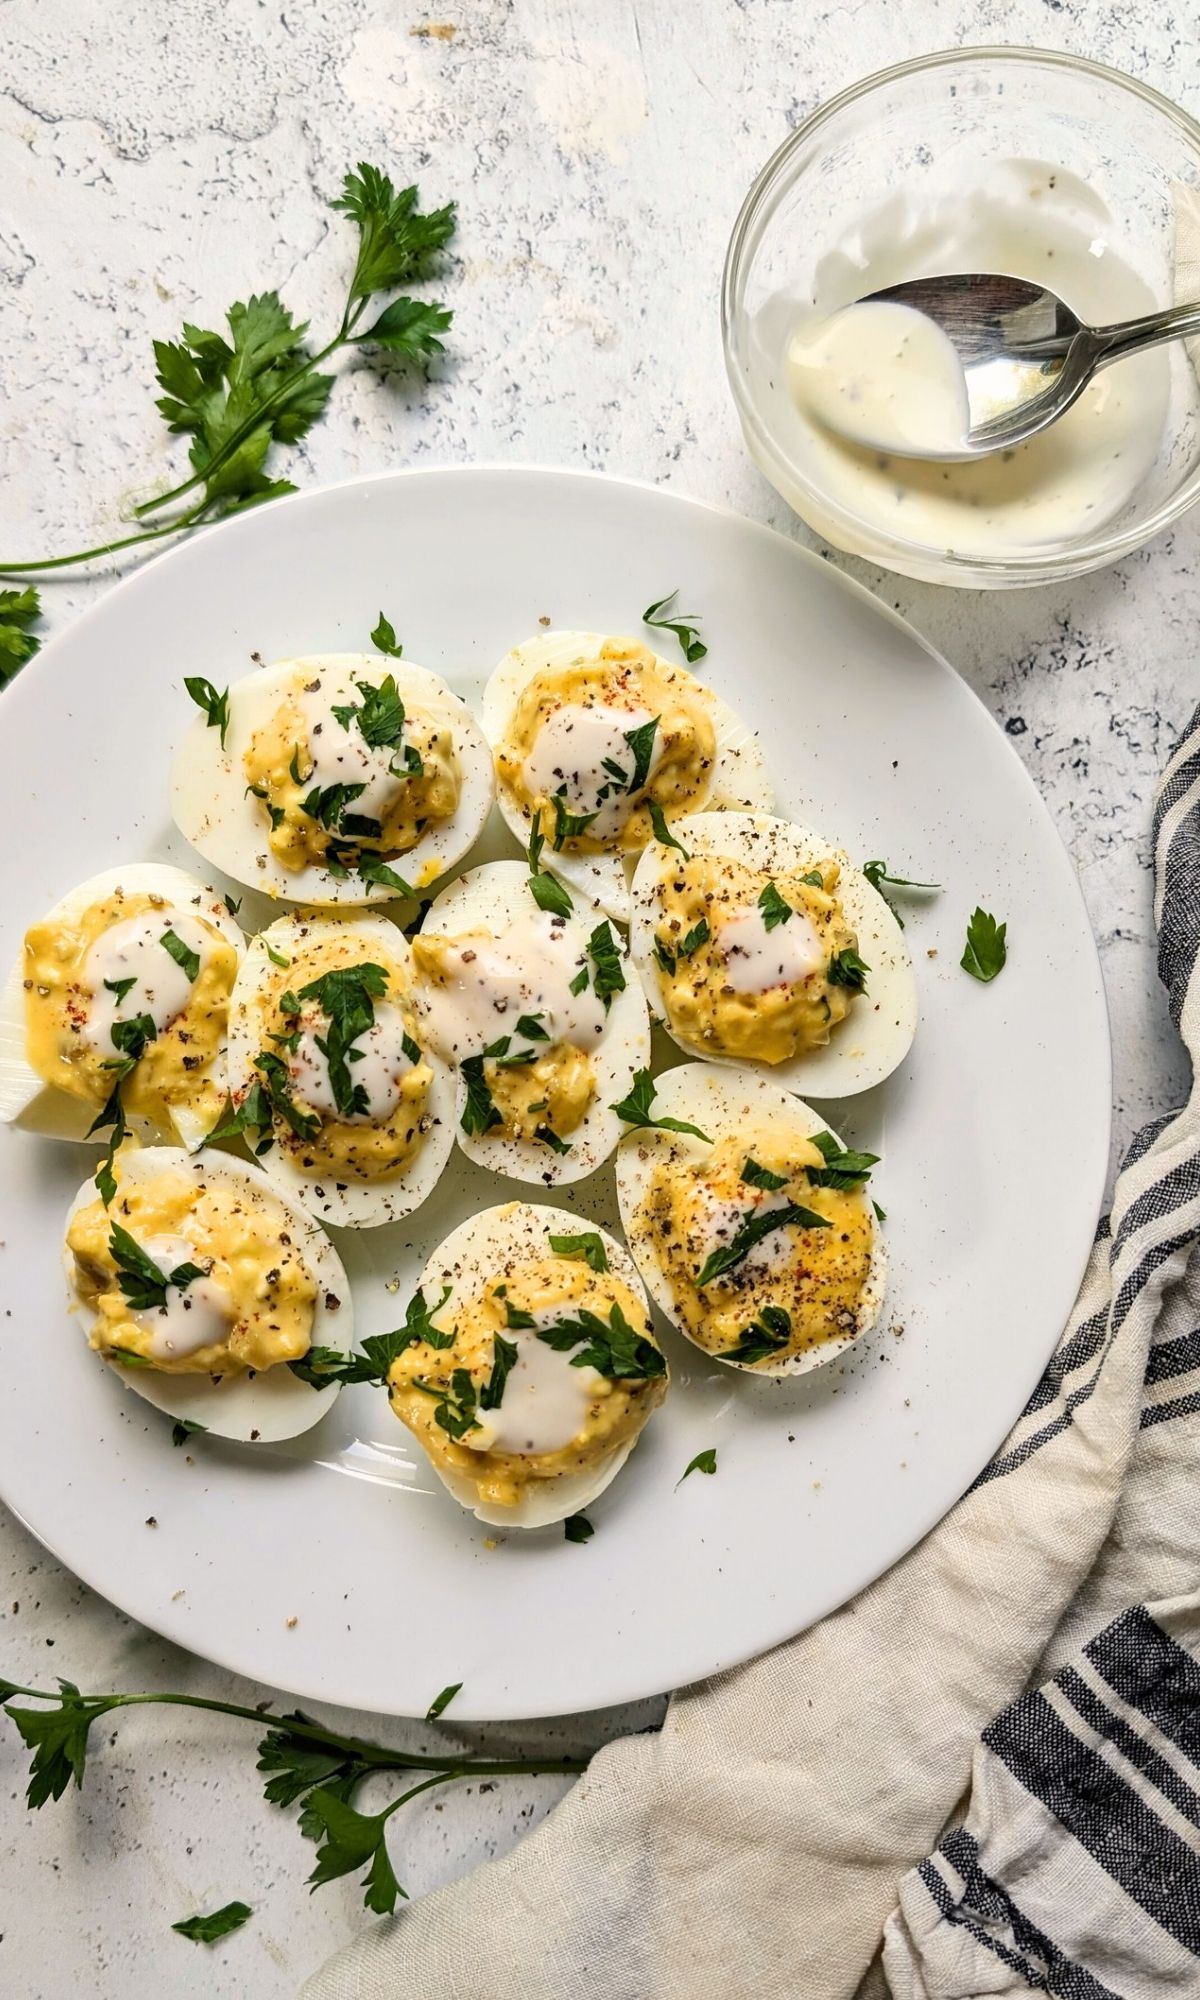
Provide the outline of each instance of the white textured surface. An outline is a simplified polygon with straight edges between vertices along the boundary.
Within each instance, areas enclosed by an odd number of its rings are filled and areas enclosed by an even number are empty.
[[[367,156],[461,204],[458,258],[442,289],[457,313],[451,351],[428,387],[362,370],[338,386],[329,415],[286,468],[303,484],[391,464],[473,458],[582,464],[665,482],[796,531],[743,454],[721,369],[716,301],[724,244],[743,190],[768,151],[818,99],[876,66],[945,43],[1003,38],[1080,51],[1125,67],[1197,108],[1200,60],[1170,14],[1128,27],[1120,10],[1076,0],[1009,0],[999,18],[979,0],[917,0],[906,10],[871,0],[811,12],[780,0],[593,0],[453,0],[433,14],[395,0],[175,0],[165,9],[143,0],[0,0],[0,380],[4,387],[0,544],[5,559],[80,547],[113,525],[131,490],[165,482],[183,457],[152,411],[150,343],[191,317],[212,325],[231,299],[273,284],[321,330],[338,308],[347,233],[324,206],[348,163]],[[248,1725],[150,1710],[103,1737],[86,1791],[28,1820],[20,1803],[25,1763],[7,1730],[0,1739],[1,1990],[19,2000],[87,1996],[281,1996],[361,1919],[352,1885],[304,1892],[311,1853],[288,1818],[261,1804]],[[992,597],[941,593],[847,564],[945,649],[1013,735],[1075,854],[1103,950],[1114,1024],[1118,1140],[1179,1097],[1185,1074],[1155,983],[1150,918],[1148,812],[1156,773],[1195,699],[1196,519],[1122,567],[1067,587]],[[164,1646],[84,1591],[9,1520],[0,1539],[0,1670],[16,1679],[65,1674],[87,1687],[175,1687],[252,1702],[261,1695]],[[394,1843],[398,1870],[414,1894],[517,1837],[555,1794],[550,1780],[419,1806]],[[170,1935],[171,1920],[239,1895],[258,1908],[251,1927],[211,1953]],[[104,586],[99,576],[46,591],[54,623]],[[613,1717],[551,1733],[569,1745],[599,1741]],[[428,22],[456,26],[452,39],[412,32]]]

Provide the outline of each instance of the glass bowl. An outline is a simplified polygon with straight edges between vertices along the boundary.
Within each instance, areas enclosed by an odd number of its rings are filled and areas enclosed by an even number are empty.
[[[1200,297],[1200,125],[1156,92],[1110,69],[1060,53],[1000,47],[935,53],[874,74],[819,108],[793,132],[761,171],[738,216],[726,259],[721,311],[727,370],[749,451],[772,484],[812,529],[835,546],[913,578],[963,587],[1004,588],[1070,578],[1119,559],[1170,525],[1200,496],[1200,387],[1193,359],[1200,344],[1176,342],[1157,350],[1165,420],[1145,446],[1146,468],[1136,488],[1097,526],[1021,541],[1010,535],[998,547],[961,552],[879,520],[833,487],[786,387],[783,354],[789,326],[807,306],[844,303],[879,285],[939,269],[936,247],[919,220],[965,191],[992,189],[1014,162],[1045,164],[1087,203],[1095,195],[1110,214],[1105,241],[1146,290],[1147,307]],[[872,223],[876,255],[867,279],[864,222]],[[842,296],[830,298],[830,264],[836,268]]]

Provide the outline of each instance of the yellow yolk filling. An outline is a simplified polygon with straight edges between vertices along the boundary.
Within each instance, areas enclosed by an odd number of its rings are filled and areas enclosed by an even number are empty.
[[[830,858],[820,864],[821,888],[805,880],[800,872],[771,874],[729,856],[695,853],[664,876],[659,888],[655,936],[660,949],[656,968],[662,1005],[672,1031],[698,1052],[779,1064],[828,1043],[833,1030],[846,1018],[856,994],[829,979],[829,964],[838,953],[857,948],[857,936],[847,923],[837,893],[840,865]],[[823,951],[822,967],[797,981],[780,982],[761,991],[741,991],[732,986],[720,939],[721,923],[754,906],[769,881],[785,901],[813,924]],[[708,938],[685,956],[675,956],[702,920],[708,925]],[[673,971],[664,962],[664,956],[676,958]]]
[[[679,1318],[691,1338],[709,1353],[723,1354],[739,1345],[765,1307],[781,1307],[790,1317],[790,1337],[757,1365],[769,1367],[826,1342],[851,1337],[859,1330],[871,1263],[875,1226],[869,1198],[862,1190],[841,1191],[811,1184],[806,1169],[821,1170],[825,1161],[811,1141],[763,1130],[720,1139],[706,1158],[694,1164],[669,1155],[654,1169],[637,1222],[638,1233],[650,1245],[668,1280]],[[700,1288],[695,1282],[713,1248],[712,1212],[751,1214],[774,1198],[793,1202],[826,1218],[828,1228],[788,1224],[763,1239],[773,1254],[769,1261],[754,1253]],[[747,1158],[785,1179],[785,1186],[769,1194],[742,1179]]]
[[[165,927],[172,904],[151,894],[116,892],[69,921],[48,919],[29,928],[23,945],[27,1060],[46,1084],[86,1102],[101,1106],[112,1092],[115,1071],[104,1066],[108,1058],[120,1061],[119,1050],[95,1049],[83,1034],[92,993],[82,974],[91,945],[111,926],[150,911],[163,910]],[[121,1087],[125,1110],[170,1131],[172,1108],[185,1106],[209,1125],[216,1125],[225,1101],[224,1079],[214,1080],[211,1070],[225,1040],[229,997],[238,969],[237,952],[213,926],[205,924],[212,945],[184,1008],[151,1042]],[[206,921],[191,908],[187,916]]]
[[[292,1238],[289,1214],[266,1190],[249,1191],[217,1177],[201,1183],[172,1171],[152,1179],[122,1182],[109,1210],[98,1200],[76,1212],[68,1227],[67,1245],[75,1260],[75,1282],[80,1298],[99,1316],[88,1340],[93,1348],[108,1354],[114,1347],[146,1357],[151,1353],[152,1328],[135,1318],[122,1290],[109,1238],[114,1219],[141,1245],[158,1236],[183,1236],[194,1247],[196,1263],[230,1294],[233,1315],[226,1338],[175,1359],[153,1359],[153,1367],[166,1373],[220,1375],[257,1371],[303,1356],[310,1348],[317,1293],[316,1284]]]
[[[550,841],[555,817],[548,793],[530,794],[523,769],[545,722],[562,705],[627,707],[659,717],[656,741],[659,757],[645,790],[632,805],[616,839],[596,839],[587,832],[563,840],[564,849],[577,853],[642,849],[654,836],[648,802],[655,801],[670,819],[701,808],[709,792],[716,745],[706,689],[682,669],[674,670],[633,638],[606,641],[597,660],[542,672],[531,679],[521,693],[506,736],[495,752],[498,780],[530,822],[540,810],[542,832]]]
[[[393,1410],[433,1459],[475,1485],[481,1502],[514,1508],[536,1483],[600,1469],[610,1455],[634,1438],[667,1392],[667,1373],[649,1380],[600,1378],[591,1388],[581,1429],[568,1445],[554,1451],[533,1453],[471,1450],[468,1441],[456,1442],[436,1420],[437,1398],[415,1386],[419,1381],[436,1390],[451,1389],[454,1370],[467,1369],[478,1392],[487,1383],[494,1363],[496,1334],[515,1337],[508,1325],[508,1305],[528,1313],[561,1308],[563,1318],[575,1318],[582,1306],[606,1319],[617,1303],[631,1326],[653,1340],[644,1304],[616,1275],[594,1273],[586,1263],[549,1254],[505,1268],[491,1284],[458,1307],[451,1301],[433,1317],[437,1328],[455,1333],[454,1346],[439,1350],[424,1342],[413,1343],[391,1366],[388,1389]]]
[[[580,1125],[595,1094],[595,1071],[589,1055],[569,1044],[555,1044],[533,1063],[505,1066],[492,1061],[485,1062],[484,1074],[502,1123],[489,1128],[491,1134],[534,1140],[539,1127],[547,1127],[559,1136],[567,1136]]]
[[[314,1110],[298,1089],[292,1095],[300,1111],[321,1117],[320,1132],[312,1139],[299,1138],[278,1111],[273,1113],[271,1131],[277,1145],[297,1169],[316,1178],[324,1175],[339,1181],[373,1183],[404,1175],[415,1157],[427,1127],[427,1104],[433,1072],[424,1056],[401,1077],[398,1099],[379,1122],[349,1121]],[[295,1017],[285,1015],[280,1001],[286,991],[295,994],[330,971],[370,963],[380,966],[388,978],[387,996],[374,1003],[377,1009],[388,1004],[399,1007],[406,1033],[417,1040],[405,969],[373,945],[367,950],[361,937],[349,932],[341,937],[326,936],[308,946],[285,968],[275,970],[270,985],[260,989],[257,1000],[261,1050],[279,1054],[286,1063],[287,1051],[282,1040],[297,1026]]]
[[[302,809],[315,786],[307,723],[297,699],[286,699],[263,727],[254,733],[242,759],[245,777],[258,800],[264,820],[269,821],[268,844],[277,861],[292,871],[327,863],[331,845],[390,857],[408,852],[431,826],[442,824],[453,816],[460,797],[460,769],[450,728],[417,709],[406,707],[402,744],[397,754],[399,786],[379,824],[379,835],[325,824]],[[419,775],[403,771],[403,747],[417,750],[424,769]],[[359,800],[350,800],[344,811],[355,814]]]

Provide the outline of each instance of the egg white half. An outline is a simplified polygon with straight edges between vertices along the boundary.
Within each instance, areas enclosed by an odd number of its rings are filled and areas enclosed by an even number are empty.
[[[229,688],[229,724],[223,749],[219,730],[195,711],[176,748],[171,771],[171,811],[182,833],[210,863],[241,883],[277,899],[317,907],[370,905],[395,900],[398,892],[383,885],[367,886],[355,876],[340,880],[316,863],[294,871],[283,866],[272,852],[259,802],[247,791],[243,758],[253,735],[267,724],[299,675],[320,680],[330,705],[360,702],[359,680],[376,686],[391,672],[405,706],[423,709],[451,728],[461,776],[460,802],[450,819],[430,828],[390,866],[417,891],[428,887],[459,861],[476,840],[493,802],[494,782],[489,748],[470,710],[439,675],[408,661],[354,653],[302,656],[259,668]]]
[[[768,1129],[775,1140],[788,1131],[803,1139],[830,1129],[825,1120],[795,1095],[764,1079],[693,1061],[657,1077],[653,1112],[694,1124],[714,1143],[734,1135],[745,1137],[749,1146],[754,1132]],[[622,1226],[644,1284],[665,1316],[686,1338],[692,1339],[677,1311],[669,1274],[660,1258],[653,1233],[645,1228],[640,1217],[653,1174],[660,1166],[676,1162],[684,1168],[703,1161],[712,1147],[692,1135],[655,1130],[630,1130],[615,1160],[617,1196]],[[700,1348],[706,1359],[758,1376],[799,1376],[827,1364],[864,1336],[879,1318],[886,1290],[887,1260],[881,1229],[872,1215],[872,1250],[855,1333],[829,1340],[775,1365],[761,1364],[752,1367]]]
[[[33,1132],[64,1139],[85,1140],[99,1108],[47,1085],[27,1061],[23,960],[19,957],[0,990],[0,1120]],[[246,942],[240,928],[217,892],[181,869],[162,863],[136,861],[107,869],[76,886],[47,913],[45,919],[70,923],[120,888],[131,895],[148,894],[165,899],[164,922],[172,910],[183,916],[202,916],[241,956]],[[191,1149],[201,1144],[210,1128],[189,1106],[180,1106],[171,1114],[177,1138]],[[142,1135],[156,1135],[157,1129],[146,1120],[130,1118],[130,1127]],[[222,1049],[213,1071],[215,1082],[225,1084],[225,1053]]]
[[[470,1299],[523,1262],[550,1254],[549,1236],[578,1233],[582,1227],[601,1236],[611,1272],[641,1300],[645,1291],[631,1256],[605,1229],[566,1210],[522,1202],[509,1202],[492,1207],[460,1224],[434,1251],[421,1274],[420,1288],[431,1305],[448,1285],[452,1292],[437,1323],[451,1325],[456,1299]],[[540,1481],[514,1509],[481,1502],[474,1482],[430,1459],[431,1466],[458,1503],[489,1525],[533,1529],[552,1525],[585,1508],[608,1488],[638,1441],[636,1436],[589,1472]]]
[[[406,1173],[376,1181],[345,1181],[304,1173],[278,1145],[265,1158],[272,1179],[322,1222],[348,1228],[370,1228],[400,1219],[419,1207],[432,1193],[453,1150],[456,1121],[456,1080],[439,1055],[422,1041],[422,1052],[433,1073],[428,1098],[429,1126]],[[228,1065],[230,1094],[236,1107],[257,1077],[253,1061],[264,1046],[262,1025],[265,997],[279,970],[271,961],[269,951],[292,962],[287,982],[297,987],[305,984],[304,955],[328,936],[350,933],[361,942],[364,963],[379,951],[410,969],[410,947],[400,928],[385,916],[295,915],[282,917],[249,943],[231,1002]]]
[[[113,1371],[125,1386],[174,1418],[196,1422],[216,1436],[243,1442],[271,1442],[305,1433],[327,1413],[340,1391],[337,1383],[318,1390],[298,1378],[284,1362],[258,1373],[221,1377],[180,1375],[107,1361],[97,1352],[94,1359]],[[212,1150],[197,1156],[167,1146],[122,1152],[119,1169],[124,1183],[151,1180],[161,1173],[182,1173],[200,1184],[218,1180],[234,1185],[251,1203],[269,1194],[285,1209],[288,1226],[317,1287],[311,1344],[348,1352],[353,1336],[353,1301],[342,1261],[318,1224],[291,1199],[288,1191],[260,1169]],[[81,1315],[89,1335],[97,1317],[79,1297],[74,1286],[74,1260],[64,1241],[63,1264],[73,1311]],[[72,1202],[65,1223],[98,1198],[93,1179],[86,1180]]]
[[[550,1186],[572,1183],[595,1171],[614,1151],[625,1127],[610,1106],[628,1096],[636,1070],[649,1066],[650,1030],[645,995],[631,959],[623,957],[626,987],[611,998],[603,1035],[590,1053],[595,1075],[595,1093],[582,1122],[568,1135],[571,1152],[558,1155],[542,1143],[501,1134],[469,1135],[461,1127],[468,1089],[459,1070],[454,1128],[459,1146],[469,1158],[515,1180]],[[529,889],[529,871],[524,862],[502,861],[468,871],[442,891],[426,914],[421,933],[453,937],[477,928],[499,939],[514,921],[537,910]],[[601,915],[597,907],[578,904],[566,927],[582,952]],[[419,976],[414,983],[420,1009],[428,1006],[436,1020],[437,993],[427,994]],[[618,950],[623,949],[620,933],[611,933]]]
[[[708,709],[715,731],[716,747],[705,810],[770,810],[775,800],[759,740],[722,698],[681,665],[656,656],[663,671],[683,681]],[[541,673],[596,663],[610,635],[579,631],[547,631],[517,645],[498,663],[485,688],[481,710],[484,731],[494,752],[506,738],[520,698],[529,682]],[[547,838],[540,864],[624,925],[629,922],[629,886],[637,853],[554,853]],[[517,802],[501,784],[497,803],[507,824],[522,847],[528,846],[531,823]]]
[[[866,993],[856,996],[847,1017],[832,1030],[829,1043],[777,1065],[706,1053],[676,1035],[665,1018],[654,948],[661,912],[659,886],[670,880],[676,860],[674,851],[654,841],[643,853],[633,878],[630,947],[652,1011],[687,1055],[728,1066],[818,1097],[848,1097],[875,1086],[900,1065],[911,1047],[918,1021],[918,994],[912,961],[893,911],[842,850],[811,829],[773,817],[729,812],[688,815],[673,823],[671,831],[689,853],[725,855],[767,872],[807,872],[831,857],[840,862],[841,874],[836,894],[858,939],[858,951],[869,968]]]

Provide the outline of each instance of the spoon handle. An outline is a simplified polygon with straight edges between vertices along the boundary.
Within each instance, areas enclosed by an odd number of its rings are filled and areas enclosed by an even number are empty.
[[[1090,330],[1089,335],[1095,366],[1099,368],[1127,355],[1168,340],[1200,333],[1200,302],[1171,307],[1151,315]]]

